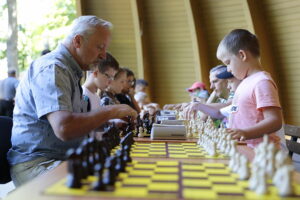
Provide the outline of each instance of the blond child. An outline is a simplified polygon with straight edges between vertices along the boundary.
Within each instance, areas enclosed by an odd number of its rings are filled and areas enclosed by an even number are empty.
[[[232,73],[236,78],[242,80],[235,93],[232,104],[233,106],[232,112],[229,119],[229,127],[228,132],[232,135],[234,139],[242,140],[246,140],[248,146],[253,147],[260,143],[264,134],[269,134],[269,139],[279,145],[280,137],[274,133],[282,127],[282,112],[278,95],[277,87],[270,74],[262,70],[262,67],[260,63],[260,56],[259,43],[257,37],[248,31],[241,29],[237,29],[232,31],[227,35],[223,39],[220,43],[217,50],[217,58],[227,65],[228,71]]]

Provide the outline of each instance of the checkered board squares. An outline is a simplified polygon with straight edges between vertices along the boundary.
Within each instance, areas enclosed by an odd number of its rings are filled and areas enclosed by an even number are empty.
[[[268,195],[258,195],[248,189],[248,181],[240,181],[237,175],[230,172],[226,164],[218,163],[195,163],[175,161],[159,161],[155,162],[145,161],[135,161],[129,163],[126,169],[126,173],[120,173],[118,177],[113,191],[100,192],[91,190],[92,182],[98,179],[95,177],[90,177],[85,181],[85,185],[80,189],[70,189],[65,186],[66,179],[59,181],[45,190],[45,195],[66,196],[90,196],[105,197],[128,198],[179,199],[259,199],[272,200],[281,199],[277,194],[277,190],[269,181],[268,191]],[[294,183],[295,195],[287,198],[292,200],[300,198],[300,184]]]
[[[132,157],[137,157],[146,158],[150,157],[157,158],[159,157],[164,158],[202,158],[223,159],[228,159],[228,157],[221,153],[217,151],[217,155],[216,156],[212,156],[208,155],[206,151],[198,145],[195,143],[182,143],[160,142],[153,142],[149,143],[137,142],[132,145],[131,156]]]
[[[166,147],[166,143],[164,142],[156,142],[146,143],[136,142],[132,145],[131,156],[132,157],[161,157],[166,158],[167,156]]]
[[[170,158],[222,158],[220,159],[228,158],[228,156],[226,156],[218,151],[216,156],[212,156],[208,155],[206,151],[201,147],[195,143],[168,143],[168,154]]]

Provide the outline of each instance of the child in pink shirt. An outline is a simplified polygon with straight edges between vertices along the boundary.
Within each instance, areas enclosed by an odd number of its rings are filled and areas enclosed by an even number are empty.
[[[249,146],[253,147],[260,143],[264,134],[269,134],[269,139],[279,145],[280,139],[275,133],[282,127],[282,113],[278,95],[277,87],[275,83],[268,72],[263,71],[259,59],[260,55],[258,38],[248,31],[241,29],[236,29],[225,36],[218,46],[217,54],[217,58],[227,65],[227,69],[238,79],[242,80],[235,93],[232,104],[233,108],[230,116],[228,133],[232,135],[234,139],[245,140]]]

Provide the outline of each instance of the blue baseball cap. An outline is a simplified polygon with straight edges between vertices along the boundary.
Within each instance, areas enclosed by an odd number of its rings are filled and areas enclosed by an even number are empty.
[[[227,71],[227,69],[223,71],[222,71],[218,74],[215,76],[219,79],[229,79],[234,77],[232,73]]]

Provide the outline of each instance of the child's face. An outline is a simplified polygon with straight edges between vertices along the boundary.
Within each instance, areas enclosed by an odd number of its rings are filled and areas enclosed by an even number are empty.
[[[119,77],[118,75],[118,78],[112,81],[109,86],[110,86],[110,87],[113,91],[114,93],[119,94],[121,93],[126,81],[127,81],[126,73],[122,73]]]
[[[227,67],[227,71],[231,72],[237,79],[242,80],[246,77],[248,70],[246,66],[245,68],[244,57],[242,53],[240,53],[236,55],[229,53],[223,46],[219,46],[217,53],[217,58],[224,63]]]
[[[115,77],[116,71],[114,69],[110,68],[103,73],[99,72],[98,69],[95,73],[94,71],[94,82],[96,85],[98,89],[102,90],[106,89],[113,79],[114,75]]]
[[[123,89],[123,93],[129,93],[130,90],[134,84],[134,76],[128,76],[127,79],[126,83],[124,85]]]

